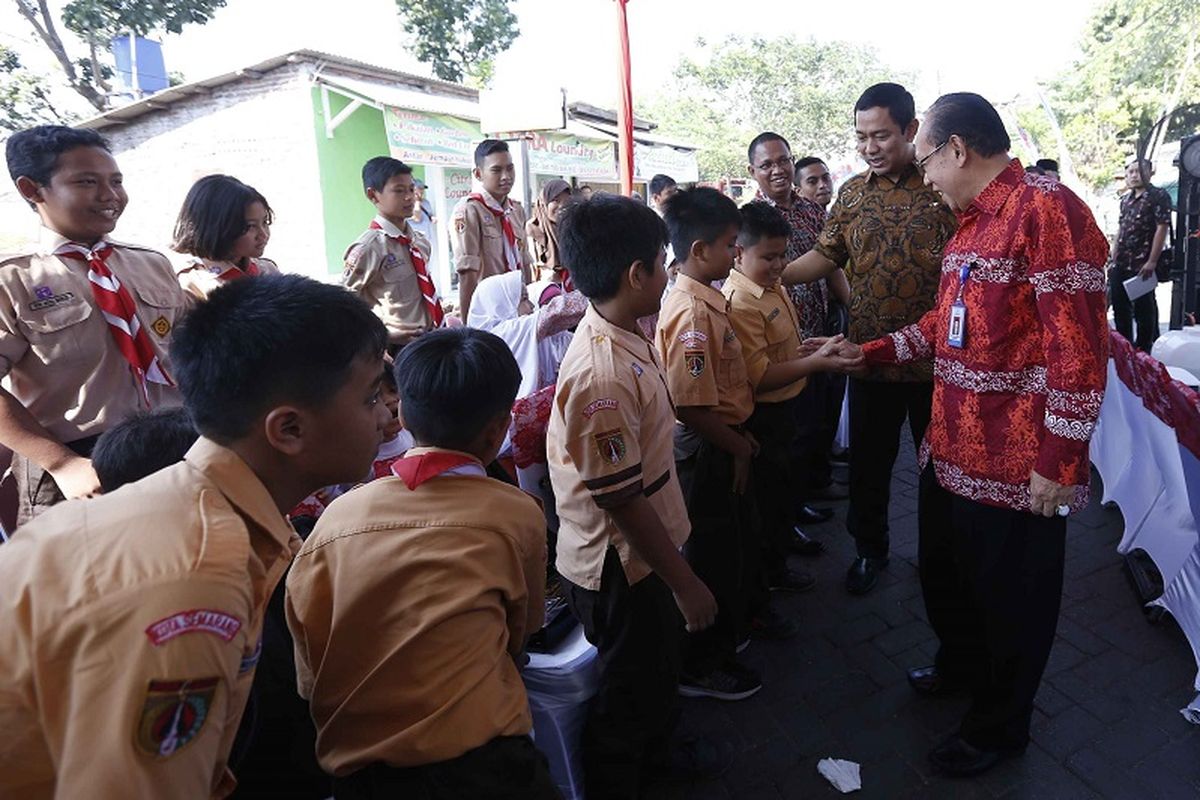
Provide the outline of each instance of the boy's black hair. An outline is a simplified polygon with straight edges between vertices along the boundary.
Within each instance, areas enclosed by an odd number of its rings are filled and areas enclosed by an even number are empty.
[[[269,226],[273,219],[273,212],[263,195],[252,187],[231,176],[218,174],[206,176],[196,181],[186,195],[175,225],[172,250],[206,259],[221,260],[227,257],[234,243],[245,231],[245,209],[253,202],[260,202],[266,210],[266,222]]]
[[[736,202],[712,187],[700,187],[678,192],[665,203],[664,217],[670,236],[670,240],[676,259],[681,263],[688,260],[693,242],[700,241],[711,244],[731,226],[740,228],[741,218]]]
[[[361,299],[336,285],[325,284],[296,275],[264,275],[251,280],[233,281],[212,292],[206,301],[198,303],[175,328],[170,347],[171,359],[186,406],[199,433],[224,445],[247,435],[256,421],[271,408],[284,403],[319,408],[343,387],[356,357],[380,357],[387,344],[387,332],[382,322]]]
[[[178,407],[136,414],[120,422],[100,435],[92,451],[91,460],[104,492],[111,492],[124,485],[141,479],[180,461],[199,436],[186,409]]]
[[[795,163],[795,169],[797,173],[801,170],[809,166],[817,164],[826,165],[822,158],[814,156],[809,156],[798,159]]]
[[[394,370],[404,425],[420,444],[464,451],[473,444],[484,427],[502,415],[510,414],[521,379],[520,369],[505,342],[492,333],[467,327],[432,330],[406,346],[397,357]]]
[[[901,84],[885,82],[872,85],[864,91],[854,106],[854,113],[878,107],[885,108],[902,133],[916,117],[914,98]]]
[[[557,225],[558,246],[563,263],[569,264],[572,280],[581,293],[593,301],[603,302],[617,295],[624,276],[635,261],[641,261],[647,270],[652,270],[668,239],[666,226],[656,213],[643,203],[615,195],[597,194],[591,200],[574,202],[561,210]]]
[[[378,191],[382,191],[389,180],[396,175],[413,175],[412,167],[397,159],[386,156],[379,156],[369,159],[362,168],[362,179],[364,190],[371,189]]]
[[[951,135],[958,135],[968,147],[984,158],[995,156],[1008,151],[1011,146],[1011,140],[997,111],[986,99],[975,93],[961,92],[943,95],[936,100],[926,113],[925,124],[925,136],[928,140],[939,144],[947,141]]]
[[[14,182],[21,177],[28,177],[40,186],[48,185],[57,167],[59,155],[76,147],[98,147],[111,153],[109,142],[93,129],[77,129],[60,125],[40,125],[11,134],[6,143],[6,158],[9,175]],[[33,203],[29,203],[31,208],[37,208]]]
[[[789,238],[791,231],[791,226],[777,208],[763,201],[752,201],[740,207],[741,225],[737,241],[742,247],[752,247],[764,238]]]
[[[648,186],[649,193],[656,196],[669,187],[677,185],[677,182],[670,176],[663,174],[656,174],[650,180]]]
[[[474,154],[474,161],[476,168],[482,170],[484,162],[488,156],[501,152],[509,152],[509,147],[507,143],[501,140],[493,139],[483,139],[475,149]]]
[[[1048,171],[1059,172],[1059,165],[1058,161],[1054,159],[1045,158],[1036,160],[1035,166]]]
[[[784,137],[776,133],[770,131],[766,131],[759,134],[752,140],[747,149],[747,163],[754,166],[754,153],[758,146],[768,142],[775,141],[781,142],[790,154],[791,150],[790,145]]]

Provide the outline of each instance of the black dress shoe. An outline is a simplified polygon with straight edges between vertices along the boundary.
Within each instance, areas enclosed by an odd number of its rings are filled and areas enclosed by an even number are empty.
[[[847,573],[846,580],[846,590],[852,594],[859,595],[866,594],[874,587],[878,579],[878,572],[887,566],[888,560],[884,558],[866,558],[860,557],[853,562]]]
[[[933,765],[948,775],[965,777],[979,774],[988,770],[1005,759],[1020,755],[1024,749],[1012,750],[992,750],[976,748],[956,734],[929,752],[929,758]]]
[[[936,665],[931,665],[907,670],[907,679],[911,687],[920,694],[930,696],[948,694],[966,688],[965,682],[945,675],[940,671]]]
[[[835,515],[833,509],[827,508],[816,508],[806,504],[801,506],[797,513],[797,522],[800,524],[816,524],[828,521]]]
[[[797,527],[793,529],[793,535],[789,537],[787,549],[791,553],[803,556],[819,556],[824,552],[825,548],[823,543],[812,538],[807,535]]]

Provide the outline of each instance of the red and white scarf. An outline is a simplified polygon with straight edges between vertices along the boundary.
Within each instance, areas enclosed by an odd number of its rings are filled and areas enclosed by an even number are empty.
[[[76,242],[66,242],[56,249],[54,254],[62,257],[86,262],[89,266],[88,277],[96,304],[106,321],[119,350],[129,364],[136,383],[148,408],[151,404],[146,381],[174,387],[174,383],[160,363],[151,343],[136,313],[136,306],[128,291],[106,265],[106,260],[113,250],[113,245],[103,240],[90,249]]]
[[[508,271],[522,270],[523,265],[517,235],[509,215],[514,203],[510,199],[506,199],[503,209],[498,202],[487,192],[481,193],[471,193],[468,197],[484,206],[501,224],[503,232],[505,258]]]
[[[443,327],[445,315],[437,289],[429,273],[424,257],[412,238],[406,235],[392,224],[385,220],[386,226],[377,218],[370,223],[370,228],[383,231],[385,235],[407,247],[421,294],[434,328]]]
[[[394,475],[402,479],[410,490],[415,489],[423,483],[433,478],[446,474],[486,476],[486,471],[477,458],[458,452],[433,449],[421,449],[421,452],[412,452],[392,463],[391,470]]]

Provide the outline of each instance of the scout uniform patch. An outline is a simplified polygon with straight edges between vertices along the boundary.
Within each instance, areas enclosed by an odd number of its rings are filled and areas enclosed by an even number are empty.
[[[618,408],[619,404],[617,400],[612,398],[603,398],[592,402],[582,412],[584,417],[589,419],[596,413],[601,410],[614,410]]]
[[[698,377],[704,372],[706,361],[705,350],[685,350],[684,358],[686,367],[690,375],[694,378]]]
[[[626,446],[623,436],[623,432],[619,429],[614,429],[595,434],[594,437],[599,455],[613,465],[619,464],[626,456]]]
[[[171,329],[171,323],[164,316],[160,316],[152,323],[151,327],[154,332],[161,337],[167,336]]]
[[[146,697],[135,735],[135,743],[142,752],[156,758],[167,758],[190,743],[199,734],[207,719],[220,678],[211,678],[177,681],[150,681]]]
[[[677,338],[687,348],[696,348],[708,341],[707,337],[702,331],[696,330],[688,330],[681,333]]]

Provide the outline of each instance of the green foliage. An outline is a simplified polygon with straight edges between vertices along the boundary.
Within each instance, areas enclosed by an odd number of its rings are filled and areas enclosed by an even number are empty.
[[[747,168],[746,147],[756,134],[771,129],[788,139],[794,155],[820,154],[827,157],[853,148],[852,107],[864,88],[882,80],[909,80],[886,67],[867,49],[842,42],[801,41],[791,36],[773,39],[731,37],[714,47],[698,39],[699,57],[685,57],[676,68],[673,81],[639,111],[659,123],[661,132],[682,138],[702,147],[697,155],[702,179],[711,180],[724,176],[745,176]]]
[[[509,8],[510,0],[396,0],[406,30],[413,36],[413,52],[421,62],[429,64],[438,78],[459,83],[466,77],[478,86],[490,79],[493,57],[507,49],[518,36],[517,18]]]
[[[0,44],[0,130],[15,131],[35,125],[59,121],[59,115],[50,102],[48,87],[21,64],[18,53]]]

